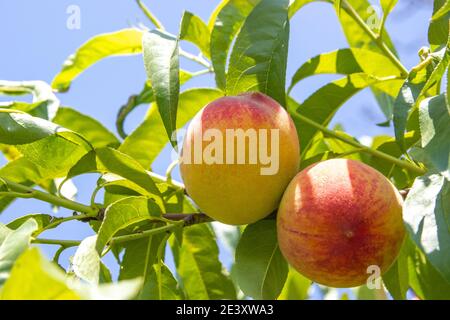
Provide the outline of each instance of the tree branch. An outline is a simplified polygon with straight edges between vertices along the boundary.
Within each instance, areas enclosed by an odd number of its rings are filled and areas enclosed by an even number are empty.
[[[161,30],[164,30],[164,26],[162,24],[156,17],[141,0],[136,0],[137,3],[140,8],[147,17],[152,23],[155,27]]]
[[[72,210],[85,213],[91,216],[97,216],[98,210],[92,207],[67,199],[56,196],[49,193],[37,190],[15,182],[9,180],[1,177],[1,181],[5,183],[9,191],[3,192],[2,191],[2,195],[24,198],[33,198],[59,206]]]
[[[349,4],[347,0],[342,0],[342,7],[355,21],[372,39],[376,44],[385,54],[401,72],[405,79],[409,73],[409,72],[406,68],[397,57],[379,36],[372,31],[369,27],[363,20],[356,10]]]
[[[328,135],[336,138],[342,141],[359,149],[363,152],[370,154],[374,156],[388,161],[402,168],[408,169],[414,172],[424,175],[427,171],[421,168],[414,164],[394,157],[390,155],[380,151],[363,145],[358,142],[341,135],[334,131],[296,112],[292,112],[290,115],[300,121],[304,122]]]

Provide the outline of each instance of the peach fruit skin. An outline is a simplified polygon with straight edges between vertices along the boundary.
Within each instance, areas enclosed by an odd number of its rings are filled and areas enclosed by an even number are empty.
[[[217,99],[206,106],[195,116],[189,126],[183,145],[183,151],[189,144],[193,150],[194,130],[219,129],[225,138],[225,129],[267,129],[268,142],[270,143],[269,129],[279,129],[279,171],[274,175],[261,175],[260,168],[268,165],[261,165],[258,159],[258,164],[248,164],[248,160],[243,164],[188,164],[180,163],[180,170],[187,192],[201,210],[209,216],[223,223],[234,225],[239,225],[253,223],[265,217],[277,209],[284,191],[291,180],[298,171],[300,159],[299,143],[296,129],[289,115],[281,105],[271,98],[261,93],[248,93],[236,96],[228,96]]]
[[[300,172],[289,185],[283,196],[277,218],[277,230],[280,249],[287,260],[297,271],[315,282],[332,287],[352,287],[365,284],[371,273],[366,272],[368,267],[373,265],[380,266],[381,275],[388,270],[398,255],[404,238],[405,232],[402,216],[402,197],[389,180],[376,170],[358,161],[342,159],[335,159],[314,164]]]

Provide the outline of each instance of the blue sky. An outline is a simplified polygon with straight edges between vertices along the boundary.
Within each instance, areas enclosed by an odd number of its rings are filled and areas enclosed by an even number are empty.
[[[42,80],[50,82],[60,69],[63,61],[83,43],[96,34],[114,31],[141,23],[150,25],[133,0],[108,1],[104,0],[62,0],[56,1],[46,0],[32,1],[20,0],[10,1],[0,0],[0,28],[2,35],[0,57],[0,80]],[[146,80],[141,56],[129,56],[104,60],[92,67],[75,80],[69,92],[59,95],[63,105],[70,106],[99,120],[115,133],[115,119],[118,108],[126,102],[129,95],[139,92]],[[320,53],[348,47],[332,7],[324,3],[315,3],[304,8],[292,19],[288,71],[288,81],[297,68],[309,58]],[[420,47],[427,44],[427,28],[432,6],[432,0],[408,1],[402,0],[388,20],[387,27],[403,62],[408,69],[418,63],[417,53]],[[334,123],[342,123],[348,132],[358,137],[392,133],[392,128],[381,128],[374,125],[385,120],[369,91],[364,91],[351,99],[337,114]],[[220,0],[154,0],[145,2],[158,17],[169,32],[177,33],[183,10],[188,10],[198,15],[206,21]],[[51,209],[47,204],[32,200],[18,200],[0,215],[0,222],[7,222],[26,213],[51,213]],[[72,222],[47,232],[43,236],[51,238],[82,239],[92,233],[83,223]],[[293,95],[300,101],[336,76],[318,76],[304,81],[294,89]],[[76,178],[74,182],[78,187],[78,201],[87,203],[96,181],[95,174]],[[81,29],[72,31],[65,26],[68,18],[67,8],[71,5],[78,5],[81,13]],[[142,119],[147,107],[141,106],[126,121],[126,131],[130,132]],[[206,75],[190,81],[184,88],[214,86],[213,77]],[[160,173],[164,172],[168,164],[168,147],[157,160],[154,167]],[[182,60],[182,66],[189,71],[200,70],[199,66],[189,61]],[[67,250],[60,258],[67,267],[69,256],[73,254],[73,250]],[[186,51],[197,52],[191,44],[181,43]],[[55,248],[43,246],[44,250],[50,258]],[[227,263],[231,259],[223,249],[221,256]],[[61,210],[59,216],[69,215],[69,211]],[[12,99],[0,96],[0,102]],[[0,166],[6,162],[0,157]]]

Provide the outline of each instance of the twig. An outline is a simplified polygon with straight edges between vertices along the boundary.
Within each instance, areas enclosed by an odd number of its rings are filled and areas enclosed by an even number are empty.
[[[375,34],[363,20],[356,10],[349,4],[347,0],[342,0],[342,7],[355,21],[372,39],[376,44],[386,55],[402,73],[402,76],[406,78],[409,72],[406,68],[391,50],[380,37]]]
[[[294,112],[290,115],[300,121],[304,122],[328,135],[336,138],[342,141],[359,149],[363,152],[367,153],[395,164],[402,168],[408,169],[414,172],[418,173],[422,175],[426,173],[426,170],[423,169],[414,164],[394,157],[390,155],[380,151],[363,145],[358,142],[340,134],[296,112]]]
[[[152,23],[155,27],[161,30],[164,30],[164,26],[162,24],[156,17],[141,0],[136,0],[137,3],[143,12]]]

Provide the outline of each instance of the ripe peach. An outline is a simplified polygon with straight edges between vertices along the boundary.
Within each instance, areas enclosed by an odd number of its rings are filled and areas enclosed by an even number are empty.
[[[318,283],[334,287],[351,287],[365,284],[369,276],[373,275],[374,270],[379,270],[381,275],[388,270],[398,255],[405,233],[402,217],[402,197],[389,180],[376,170],[358,161],[342,159],[335,159],[314,164],[300,172],[289,185],[283,196],[277,216],[277,230],[280,249],[287,260],[298,272]]]
[[[299,143],[297,133],[292,120],[284,108],[271,98],[261,93],[247,93],[242,95],[222,97],[205,106],[193,119],[189,126],[183,145],[180,168],[182,178],[188,193],[201,210],[211,217],[224,223],[236,225],[253,223],[267,216],[277,208],[285,188],[298,171],[299,161]]]

